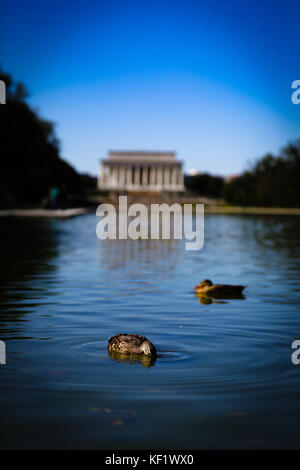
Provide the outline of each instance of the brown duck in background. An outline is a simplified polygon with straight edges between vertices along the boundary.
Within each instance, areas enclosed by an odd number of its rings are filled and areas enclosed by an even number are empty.
[[[239,285],[219,284],[213,284],[211,280],[206,279],[202,281],[194,288],[198,297],[203,296],[203,297],[219,299],[243,299],[244,297],[242,293],[246,286]]]

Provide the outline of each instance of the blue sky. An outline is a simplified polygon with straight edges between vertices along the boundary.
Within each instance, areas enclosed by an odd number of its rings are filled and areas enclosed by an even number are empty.
[[[0,62],[3,69],[26,84],[30,92],[30,102],[42,116],[55,122],[57,134],[61,142],[61,155],[79,170],[96,174],[100,158],[110,149],[174,150],[185,163],[185,170],[192,168],[225,175],[242,171],[250,161],[269,151],[276,152],[289,141],[300,137],[300,107],[291,103],[291,82],[300,78],[299,40],[300,2],[292,0],[233,1],[229,0],[192,1],[188,0],[154,1],[31,1],[5,2],[0,37]]]

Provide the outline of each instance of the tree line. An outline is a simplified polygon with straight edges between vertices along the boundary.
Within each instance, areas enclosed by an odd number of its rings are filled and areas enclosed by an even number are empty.
[[[208,173],[200,173],[193,175],[186,175],[184,181],[185,187],[187,191],[193,195],[199,195],[212,198],[219,198],[222,196],[222,192],[224,184],[224,179],[220,176],[213,176]]]
[[[51,187],[56,186],[58,190],[62,186],[75,204],[83,199],[86,191],[90,186],[95,184],[94,178],[80,174],[68,163],[60,158],[59,142],[55,134],[53,123],[41,118],[36,111],[31,108],[27,102],[28,92],[21,82],[15,82],[10,75],[0,70],[0,79],[6,83],[6,104],[0,106],[0,132],[1,158],[0,181],[0,207],[7,208],[41,203],[42,199],[46,197]]]
[[[206,173],[190,176],[186,176],[185,183],[187,190],[193,194],[215,198],[221,198],[231,205],[252,206],[283,207],[300,207],[300,140],[286,146],[276,155],[268,154],[251,164],[248,169],[238,176],[227,181],[223,178],[210,175]]]
[[[244,171],[241,175],[224,185],[223,191],[223,195],[227,202],[234,205],[255,206],[284,207],[300,207],[300,141],[297,141],[284,147],[276,156],[268,154],[254,162],[247,171]]]

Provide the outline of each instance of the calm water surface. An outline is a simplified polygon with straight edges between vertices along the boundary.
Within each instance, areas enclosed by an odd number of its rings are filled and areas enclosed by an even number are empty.
[[[233,216],[211,215],[205,217],[205,245],[201,251],[185,251],[182,241],[98,241],[94,232],[98,219],[93,214],[68,220],[1,220],[0,338],[7,344],[7,364],[0,366],[1,448],[72,448],[137,449],[300,448],[300,368],[291,364],[291,342],[300,335],[300,259],[299,255],[300,219],[288,217]],[[158,358],[150,368],[140,363],[118,362],[109,357],[106,348],[108,337],[119,332],[139,333],[149,337],[158,348]],[[210,278],[214,281],[248,284],[244,299],[227,301],[223,303],[201,304],[191,288],[203,278]]]

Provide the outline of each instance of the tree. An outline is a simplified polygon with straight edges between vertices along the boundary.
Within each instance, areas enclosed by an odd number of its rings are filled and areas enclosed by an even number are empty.
[[[207,173],[198,173],[200,174],[185,176],[185,186],[190,192],[204,196],[216,198],[220,197],[223,185],[223,178],[217,176],[213,176]]]
[[[59,157],[59,143],[54,131],[54,124],[41,118],[26,102],[28,95],[27,91],[22,83],[14,81],[10,75],[0,71],[0,79],[6,83],[6,104],[0,106],[0,132],[1,154],[0,189],[0,207],[12,207],[19,205],[40,203],[42,198],[46,196],[49,189],[52,185],[58,186],[63,185],[68,188],[68,192],[80,194],[83,188],[80,176],[68,163]]]
[[[300,140],[288,145],[282,149],[278,156],[268,154],[255,162],[250,169],[230,182],[225,184],[224,189],[224,197],[229,203],[249,206],[249,205],[281,207],[300,207],[300,193],[299,189],[300,179]]]

